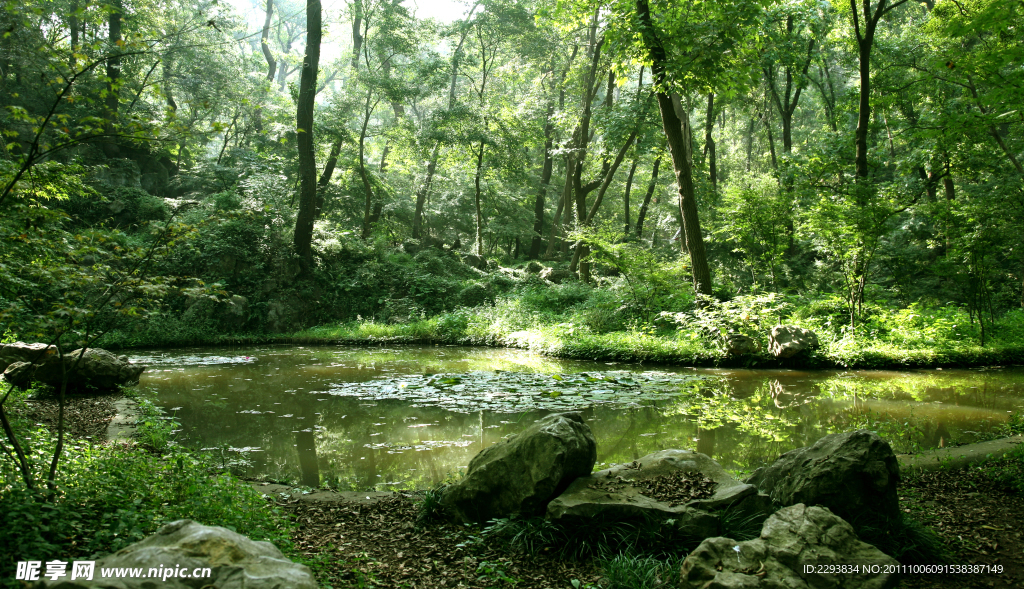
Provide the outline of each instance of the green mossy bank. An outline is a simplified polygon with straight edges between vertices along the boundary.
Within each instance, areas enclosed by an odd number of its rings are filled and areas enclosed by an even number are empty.
[[[439,328],[437,318],[399,325],[359,322],[317,327],[289,334],[213,334],[209,337],[190,339],[176,345],[232,346],[276,344],[369,346],[380,345],[460,345],[516,348],[560,358],[615,362],[667,364],[706,367],[777,367],[827,369],[879,369],[969,367],[1016,364],[1024,364],[1024,342],[997,342],[983,346],[976,343],[962,342],[958,345],[917,348],[902,348],[893,344],[874,341],[829,343],[809,355],[782,361],[765,354],[729,357],[721,347],[705,341],[683,337],[677,334],[649,334],[641,332],[578,333],[569,328],[557,326],[511,332],[471,334],[445,332]],[[113,344],[113,348],[137,347]],[[145,342],[140,347],[150,347]]]

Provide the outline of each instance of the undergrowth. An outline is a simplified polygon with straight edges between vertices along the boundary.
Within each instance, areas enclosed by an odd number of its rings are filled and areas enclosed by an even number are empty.
[[[290,534],[293,525],[280,510],[269,505],[252,486],[221,470],[210,456],[185,450],[168,442],[170,434],[178,426],[173,419],[159,419],[152,406],[144,411],[138,428],[145,443],[94,444],[72,439],[66,443],[54,489],[43,485],[27,488],[9,455],[0,458],[0,569],[14,571],[16,561],[99,557],[146,538],[163,525],[179,519],[192,519],[205,525],[222,526],[256,540],[269,540],[287,553],[293,552]],[[23,402],[22,398],[8,401],[12,414],[12,427],[19,432],[37,481],[43,481],[56,437],[49,431],[18,418],[18,403]],[[0,586],[13,587],[13,577],[5,577]]]

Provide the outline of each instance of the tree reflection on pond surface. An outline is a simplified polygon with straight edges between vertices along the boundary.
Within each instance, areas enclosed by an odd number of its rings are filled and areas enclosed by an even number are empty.
[[[964,443],[998,434],[1012,412],[1024,408],[1024,368],[897,372],[700,369],[599,363],[561,360],[505,349],[445,347],[380,348],[269,346],[234,350],[189,349],[137,354],[132,360],[149,364],[140,385],[155,390],[162,406],[182,408],[174,413],[183,426],[179,441],[194,447],[217,448],[233,457],[239,474],[310,486],[327,485],[344,490],[427,488],[460,471],[480,449],[515,433],[550,411],[580,410],[598,438],[598,465],[627,462],[664,448],[692,448],[714,457],[728,468],[750,471],[790,449],[811,444],[825,434],[863,427],[877,431],[900,452]]]

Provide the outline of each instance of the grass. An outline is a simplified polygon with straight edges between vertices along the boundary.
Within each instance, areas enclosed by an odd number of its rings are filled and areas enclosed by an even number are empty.
[[[680,579],[680,569],[684,557],[678,556],[659,559],[651,556],[623,553],[599,562],[604,574],[604,589],[655,589],[671,587],[678,587]]]
[[[248,345],[269,343],[374,345],[379,344],[449,344],[511,347],[558,357],[588,360],[717,366],[836,368],[880,368],[945,367],[1024,363],[1024,310],[1011,309],[986,328],[986,344],[980,345],[980,327],[962,307],[912,304],[905,308],[867,302],[855,328],[850,327],[844,300],[829,295],[791,296],[768,294],[738,296],[724,303],[710,298],[703,306],[696,305],[685,285],[675,287],[678,292],[657,303],[638,305],[615,279],[606,279],[600,288],[574,282],[550,286],[533,277],[514,280],[501,278],[510,284],[467,306],[389,316],[391,320],[372,319],[335,322],[290,333],[238,332],[167,315],[155,316],[141,332],[119,331],[108,334],[99,345],[110,348],[195,345]],[[782,362],[768,354],[768,331],[780,322],[810,329],[819,336],[819,350]],[[761,350],[758,354],[729,358],[720,339],[729,332],[747,335],[758,341]]]

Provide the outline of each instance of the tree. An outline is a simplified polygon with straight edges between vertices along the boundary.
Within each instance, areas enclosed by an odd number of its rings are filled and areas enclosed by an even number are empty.
[[[735,46],[737,38],[756,11],[756,6],[749,3],[728,4],[713,12],[707,3],[697,3],[689,7],[672,7],[663,12],[663,23],[655,24],[648,0],[636,0],[634,11],[629,16],[630,32],[640,39],[639,46],[630,48],[632,53],[642,56],[643,61],[650,64],[654,80],[654,88],[662,118],[663,126],[675,170],[686,248],[690,256],[695,290],[709,296],[712,292],[712,280],[699,219],[693,183],[691,133],[688,114],[683,110],[679,97],[671,92],[684,88],[683,83],[685,79],[710,81],[716,78],[727,60],[711,57],[711,52],[718,50],[720,56],[728,56]],[[709,47],[691,51],[684,51],[672,60],[662,39],[667,36],[661,30],[668,28],[671,38],[678,39],[677,35],[685,31],[693,37],[707,36],[717,25],[723,30],[712,31],[719,39]],[[721,20],[705,20],[703,25],[696,25],[696,17],[716,17]]]
[[[857,0],[849,0],[857,44],[860,82],[858,109],[858,122],[855,134],[856,155],[855,159],[856,177],[860,183],[867,179],[870,173],[868,162],[868,137],[871,114],[871,56],[878,25],[885,16],[896,8],[904,4],[907,0],[896,0],[892,3],[888,0],[860,0],[860,7]],[[863,194],[860,199],[866,199]]]
[[[307,37],[305,55],[302,65],[296,118],[300,184],[299,208],[294,235],[294,247],[302,265],[303,272],[308,273],[312,265],[312,236],[315,219],[317,194],[317,180],[314,145],[314,105],[322,34],[321,19],[322,21],[320,0],[307,0],[306,9],[306,21]]]

